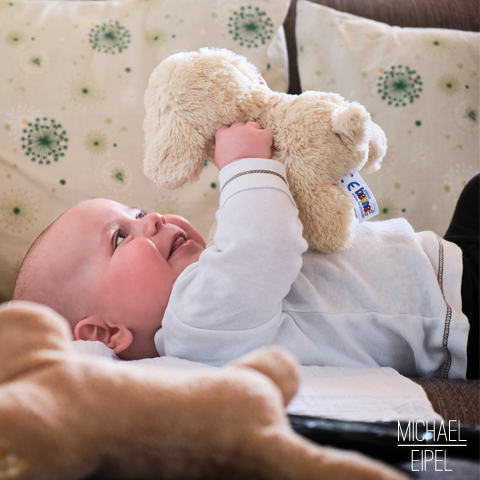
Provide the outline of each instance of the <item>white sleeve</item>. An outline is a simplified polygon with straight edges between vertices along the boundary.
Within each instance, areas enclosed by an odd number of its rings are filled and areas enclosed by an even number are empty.
[[[261,338],[271,334],[270,330],[280,327],[272,320],[281,318],[282,304],[300,270],[302,263],[301,256],[308,246],[302,236],[302,225],[298,218],[298,211],[289,190],[283,165],[276,161],[261,159],[245,159],[233,163],[222,169],[219,176],[221,192],[219,209],[216,214],[217,230],[214,239],[215,244],[204,251],[197,262],[189,266],[179,277],[174,286],[158,340],[164,342],[164,350],[167,355],[213,364],[220,364],[257,346]]]

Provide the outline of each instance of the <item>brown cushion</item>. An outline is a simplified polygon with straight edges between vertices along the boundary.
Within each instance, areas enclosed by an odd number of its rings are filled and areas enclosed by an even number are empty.
[[[441,28],[471,31],[479,31],[479,6],[480,0],[384,0],[309,0],[315,3],[327,6],[338,10],[392,25],[403,27],[432,28]],[[296,94],[302,93],[298,75],[295,33],[295,24],[296,0],[292,0],[288,14],[284,23],[290,65],[289,70],[290,78],[289,93]]]
[[[434,410],[446,420],[456,420],[466,425],[480,425],[480,380],[450,380],[419,378],[412,378],[412,380],[421,386],[425,391],[431,403]]]

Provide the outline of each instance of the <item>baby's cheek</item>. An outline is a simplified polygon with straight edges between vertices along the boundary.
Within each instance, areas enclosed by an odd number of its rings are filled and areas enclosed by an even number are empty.
[[[139,240],[132,241],[116,251],[111,263],[108,274],[109,286],[109,297],[112,301],[137,314],[151,314],[162,315],[168,301],[173,283],[168,265],[151,242]]]

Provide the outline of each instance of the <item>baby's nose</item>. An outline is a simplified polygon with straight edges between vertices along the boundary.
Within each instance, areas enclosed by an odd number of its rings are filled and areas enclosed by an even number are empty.
[[[157,213],[150,213],[144,217],[141,221],[143,222],[144,230],[145,235],[149,236],[154,235],[167,223],[165,217]]]

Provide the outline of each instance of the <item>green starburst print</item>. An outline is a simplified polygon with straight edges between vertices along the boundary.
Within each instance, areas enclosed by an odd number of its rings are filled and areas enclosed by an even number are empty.
[[[419,98],[419,93],[422,92],[422,83],[420,75],[417,75],[415,70],[411,70],[408,66],[404,67],[400,65],[391,67],[390,71],[386,71],[383,75],[379,77],[378,92],[387,103],[396,107],[400,106],[405,106],[409,103],[413,103],[415,99]]]
[[[452,42],[442,36],[434,35],[425,35],[421,43],[421,48],[426,48],[428,55],[440,56],[440,57],[449,52],[453,47]]]
[[[48,55],[44,52],[37,49],[27,49],[19,54],[17,61],[17,65],[24,74],[36,76],[45,74],[48,71],[50,62]]]
[[[478,122],[478,110],[475,108],[471,107],[467,107],[464,112],[463,118],[464,118],[468,121],[474,123],[472,124],[477,124]]]
[[[85,136],[84,144],[87,150],[91,153],[96,154],[100,154],[105,152],[107,148],[107,138],[103,133],[95,131],[90,132]]]
[[[150,30],[146,33],[146,40],[148,44],[154,47],[158,47],[166,43],[167,38],[167,34],[162,30],[157,28],[154,29]]]
[[[373,220],[385,220],[397,217],[398,210],[396,205],[395,205],[394,201],[389,198],[380,198],[378,201],[379,210],[379,214]]]
[[[67,87],[67,94],[74,103],[81,107],[88,108],[97,104],[104,100],[104,89],[93,79],[87,76],[82,76],[80,77],[76,77],[71,79]]]
[[[24,34],[20,32],[16,31],[10,31],[6,33],[5,39],[7,44],[11,46],[15,46],[19,45],[23,42],[24,38]]]
[[[23,136],[21,137],[22,147],[25,151],[26,156],[40,164],[45,164],[50,165],[52,161],[57,162],[59,158],[64,156],[64,152],[67,148],[68,139],[66,136],[66,131],[62,129],[62,125],[55,122],[55,120],[48,120],[48,118],[37,118],[34,122],[30,122],[27,127],[23,131]]]
[[[111,174],[110,178],[116,182],[117,182],[123,185],[124,183],[125,185],[126,177],[125,169],[119,168],[115,168],[111,171]]]
[[[92,45],[93,49],[99,52],[109,53],[113,54],[117,53],[122,53],[123,50],[127,49],[130,42],[130,32],[125,27],[120,25],[118,21],[109,20],[109,22],[101,25],[97,25],[91,29],[89,36],[89,41]]]
[[[110,195],[118,195],[116,194],[126,195],[132,192],[134,185],[134,177],[130,162],[123,159],[115,155],[115,157],[102,159],[102,161],[97,164],[97,179],[102,188]]]
[[[5,192],[0,200],[0,220],[5,228],[14,232],[20,232],[29,229],[37,219],[36,215],[37,211],[35,203],[31,197],[24,191],[11,189],[9,192]]]
[[[444,75],[440,77],[437,83],[437,86],[441,92],[447,95],[453,95],[457,93],[460,89],[460,83],[458,79],[453,75]]]
[[[240,11],[234,11],[233,16],[229,18],[228,28],[230,28],[229,32],[233,37],[234,40],[239,42],[240,46],[245,46],[249,48],[253,47],[257,48],[261,44],[265,44],[267,40],[271,39],[273,35],[273,24],[270,17],[266,17],[266,12],[262,11],[257,7],[248,6],[246,7],[240,7]]]
[[[478,137],[479,125],[479,110],[477,105],[475,101],[466,100],[468,101],[459,101],[455,106],[453,112],[454,112],[453,119],[456,125],[464,132],[470,135]]]

